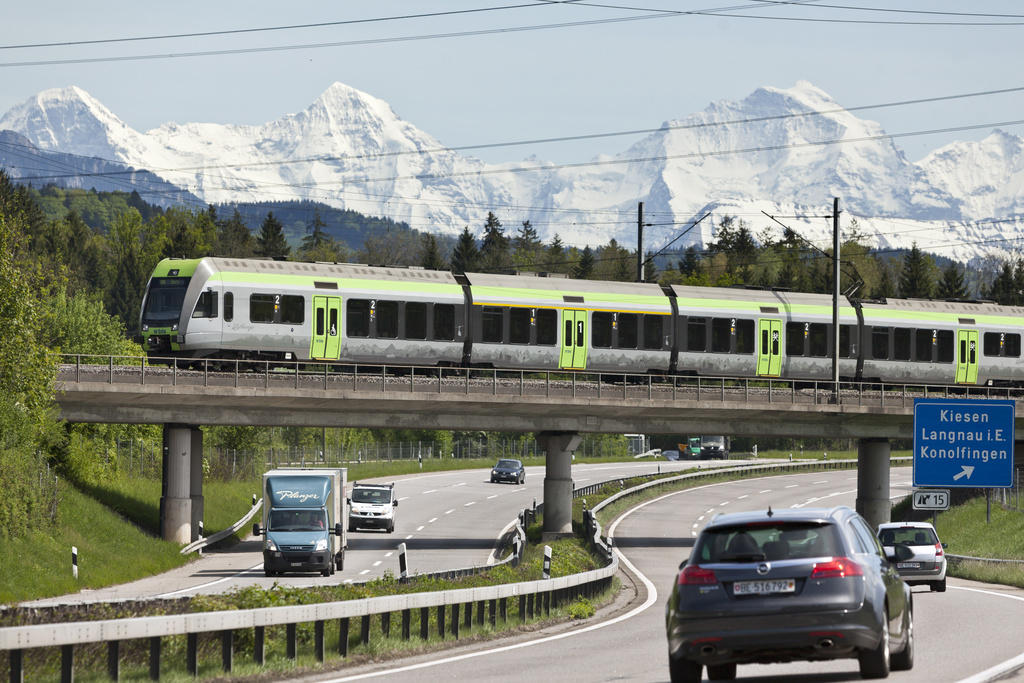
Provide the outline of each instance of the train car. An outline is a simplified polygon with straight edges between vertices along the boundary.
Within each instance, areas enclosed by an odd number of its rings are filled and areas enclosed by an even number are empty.
[[[146,289],[140,321],[146,351],[155,356],[235,358],[280,361],[307,360],[396,365],[434,365],[546,370],[586,370],[629,374],[662,373],[704,376],[753,377],[830,381],[832,374],[832,298],[827,295],[746,289],[593,281],[531,275],[457,274],[413,268],[393,268],[251,259],[204,258],[161,260]],[[841,299],[839,313],[839,373],[842,380],[926,384],[1018,384],[1024,382],[1021,340],[1024,329],[1024,308],[983,303],[888,299],[880,301]]]
[[[632,373],[669,372],[672,355],[672,305],[662,288],[654,284],[578,280],[561,277],[518,276],[470,273],[466,277],[470,302],[471,356],[473,365],[504,368],[571,369]]]
[[[140,322],[145,349],[152,355],[283,360],[341,360],[353,362],[411,364],[462,364],[466,327],[466,310],[462,287],[451,273],[409,268],[385,268],[346,264],[321,264],[252,259],[203,258],[190,260],[166,259],[157,264],[143,301]]]

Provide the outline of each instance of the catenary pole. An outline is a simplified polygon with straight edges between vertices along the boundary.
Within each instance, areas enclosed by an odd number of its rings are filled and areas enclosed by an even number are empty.
[[[840,258],[839,197],[834,197],[833,220],[833,309],[832,313],[833,333],[832,378],[834,383],[834,391],[838,400],[839,362],[839,347],[840,335],[839,312],[840,276]]]
[[[637,282],[640,283],[644,282],[644,269],[645,271],[643,244],[643,202],[638,202],[637,235]]]

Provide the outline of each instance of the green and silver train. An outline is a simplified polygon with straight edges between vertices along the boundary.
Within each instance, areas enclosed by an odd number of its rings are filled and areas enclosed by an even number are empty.
[[[165,259],[155,268],[143,300],[140,324],[144,346],[151,356],[281,361],[333,361],[364,364],[457,366],[827,380],[832,376],[832,300],[826,295],[760,290],[596,281],[526,275],[463,274],[419,269],[210,257],[199,259]],[[944,384],[1014,384],[1024,382],[1021,341],[1024,330],[1024,309],[987,303],[891,299],[880,301],[843,298],[839,313],[839,373],[848,380]]]

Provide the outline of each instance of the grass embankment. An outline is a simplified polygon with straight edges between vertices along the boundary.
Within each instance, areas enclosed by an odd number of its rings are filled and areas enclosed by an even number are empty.
[[[303,589],[278,586],[268,589],[255,586],[227,594],[151,603],[81,606],[68,615],[67,610],[16,610],[0,615],[0,625],[38,623],[59,620],[84,620],[317,603],[415,592],[448,590],[541,579],[544,548],[539,544],[541,521],[528,528],[529,544],[519,567],[497,566],[485,573],[457,580],[415,579],[403,585],[390,576],[358,586],[344,584]],[[411,640],[401,640],[401,614],[391,614],[389,634],[385,636],[381,616],[372,617],[369,644],[363,645],[360,619],[351,619],[348,640],[349,655],[345,661],[337,654],[340,635],[338,620],[325,623],[326,667],[337,667],[343,663],[356,664],[442,649],[455,641],[452,607],[446,610],[445,634],[439,633],[436,607],[428,612],[428,639],[420,640],[420,610],[411,611]],[[266,664],[260,668],[252,661],[253,631],[244,629],[234,633],[235,663],[233,676],[272,676],[283,673],[297,674],[321,669],[313,653],[313,624],[300,624],[297,629],[299,656],[293,660],[286,656],[285,627],[271,627],[266,630]],[[488,614],[480,625],[477,621],[478,605],[474,603],[472,623],[466,626],[464,604],[459,611],[459,643],[487,639],[569,619],[584,619],[594,615],[596,607],[611,599],[619,587],[615,582],[602,594],[592,599],[578,598],[551,610],[546,616],[537,604],[533,616],[521,624],[518,600],[508,599],[505,621],[498,612],[494,627]],[[600,566],[578,537],[552,542],[552,577],[581,573]],[[185,670],[186,641],[182,636],[163,638],[161,677],[165,680],[192,680]],[[102,645],[91,645],[75,648],[76,678],[84,681],[105,679],[106,648]],[[148,640],[122,642],[122,680],[148,680]],[[41,649],[26,652],[26,671],[32,679],[58,677],[60,662],[58,649]],[[199,637],[200,678],[222,677],[219,636],[215,633]]]
[[[947,544],[947,553],[959,555],[997,559],[1024,560],[1024,512],[1005,508],[993,501],[991,505],[991,522],[986,522],[986,503],[984,497],[977,497],[946,511],[938,512],[936,529],[941,541]],[[948,564],[947,575],[984,582],[1024,587],[1024,565],[951,560]],[[909,497],[893,508],[893,520],[911,519],[910,501]]]

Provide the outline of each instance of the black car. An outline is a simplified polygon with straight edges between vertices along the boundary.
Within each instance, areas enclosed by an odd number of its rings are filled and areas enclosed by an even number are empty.
[[[893,670],[907,670],[913,667],[913,610],[911,589],[896,572],[896,557],[907,552],[898,548],[887,558],[868,523],[848,506],[829,509],[790,509],[717,515],[699,534],[690,557],[681,566],[665,612],[671,681],[700,682],[704,665],[711,680],[735,679],[738,664],[857,658],[861,675],[866,678],[884,678]]]
[[[490,483],[503,482],[510,482],[520,484],[525,483],[525,469],[521,461],[512,459],[500,459],[491,470],[490,479]]]

